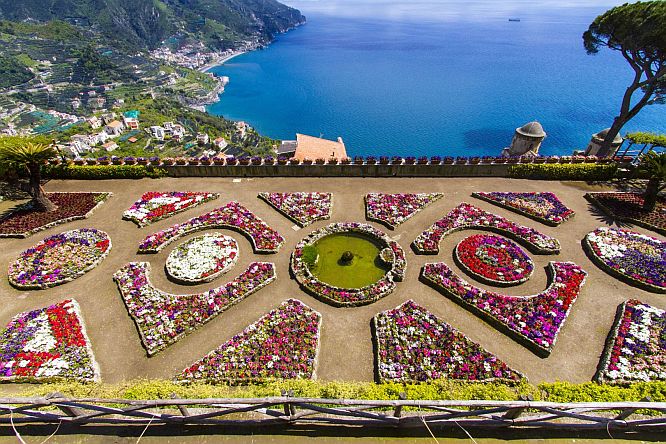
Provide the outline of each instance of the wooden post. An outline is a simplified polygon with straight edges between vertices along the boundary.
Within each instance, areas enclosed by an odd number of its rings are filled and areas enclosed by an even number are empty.
[[[77,417],[85,414],[85,411],[79,408],[75,407],[66,406],[60,405],[56,405],[60,410],[68,416],[73,417]],[[54,392],[47,395],[46,398],[47,399],[67,398],[61,393],[59,392]]]
[[[402,405],[397,405],[394,411],[394,417],[399,418],[401,417],[402,409]],[[402,392],[398,394],[399,400],[405,400],[408,398],[407,397],[406,393]]]
[[[183,405],[177,405],[178,408],[180,412],[183,417],[189,417],[190,415],[189,409]],[[170,395],[171,399],[179,399],[179,397],[174,393],[173,393]]]
[[[618,414],[614,419],[617,420],[624,420],[637,411],[640,408],[632,408],[628,409],[625,409]],[[652,402],[652,398],[650,396],[646,396],[639,401],[642,402]]]
[[[525,408],[514,408],[507,410],[507,412],[503,415],[503,419],[513,420],[519,417],[525,410]],[[520,395],[520,400],[525,401],[533,401],[533,397],[531,394],[526,396],[524,395]]]

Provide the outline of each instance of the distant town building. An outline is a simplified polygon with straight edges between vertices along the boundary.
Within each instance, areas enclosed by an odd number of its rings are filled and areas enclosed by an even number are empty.
[[[81,106],[81,101],[77,98],[76,98],[71,101],[71,105],[73,109],[79,109]]]
[[[116,137],[122,134],[124,130],[124,127],[123,123],[117,120],[114,120],[106,125],[105,130],[109,136],[114,137]]]
[[[118,144],[112,141],[110,142],[108,142],[102,145],[102,147],[105,151],[110,152],[115,150],[119,148]]]
[[[102,126],[102,122],[98,117],[94,116],[87,119],[87,121],[90,125],[92,129],[97,129],[101,127]]]
[[[227,147],[228,143],[223,137],[219,137],[215,139],[213,143],[217,148],[221,150]]]
[[[131,110],[123,113],[123,121],[126,126],[131,129],[135,130],[139,129],[139,118],[140,112],[137,110]]]
[[[605,138],[610,130],[610,128],[607,128],[593,135],[585,151],[585,155],[594,156],[605,157],[610,155],[614,155],[617,150],[622,144],[624,140],[620,135],[616,135],[610,146],[610,149],[602,152],[601,147]]]
[[[160,126],[151,126],[150,129],[151,136],[156,139],[162,142],[165,138],[166,133],[164,128]]]
[[[347,157],[346,149],[342,138],[338,137],[337,141],[334,141],[296,133],[296,141],[283,141],[277,152],[279,156],[293,157],[302,160],[306,158],[311,160],[336,158],[341,159]]]
[[[101,118],[104,125],[108,125],[108,124],[116,119],[116,114],[115,112],[112,112],[108,113],[102,114]]]
[[[209,135],[205,133],[198,133],[196,137],[197,143],[200,145],[204,145],[209,143]]]
[[[506,157],[527,155],[530,156],[535,156],[537,155],[542,142],[546,136],[546,133],[541,124],[537,121],[532,121],[516,129],[510,146],[502,151],[502,156]]]

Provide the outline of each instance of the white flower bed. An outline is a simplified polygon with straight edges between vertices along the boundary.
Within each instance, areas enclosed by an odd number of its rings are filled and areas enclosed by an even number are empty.
[[[239,248],[237,242],[231,237],[218,233],[214,233],[196,237],[176,247],[169,255],[166,261],[166,272],[175,281],[187,283],[199,283],[210,282],[226,272],[234,266],[237,260]]]

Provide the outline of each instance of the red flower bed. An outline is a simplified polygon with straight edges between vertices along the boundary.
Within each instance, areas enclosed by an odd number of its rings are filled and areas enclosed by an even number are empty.
[[[638,193],[622,192],[598,192],[585,194],[585,198],[587,199],[609,216],[621,221],[630,222],[665,235],[666,235],[666,199],[660,198],[657,203],[656,208],[651,212],[644,211],[642,207],[644,200],[642,195]]]
[[[57,192],[55,193],[47,193],[48,198],[59,208],[51,212],[39,212],[34,210],[30,202],[16,209],[0,221],[0,237],[16,237],[23,238],[46,229],[75,220],[84,219],[90,216],[95,208],[106,200],[112,193],[75,193]]]

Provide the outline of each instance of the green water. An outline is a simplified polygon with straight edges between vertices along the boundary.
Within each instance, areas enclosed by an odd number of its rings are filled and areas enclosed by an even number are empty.
[[[386,274],[388,268],[379,260],[380,247],[370,239],[356,234],[341,233],[327,236],[314,243],[319,255],[317,264],[311,271],[320,281],[342,288],[360,288],[374,283]],[[345,251],[350,251],[355,255],[350,264],[344,264],[339,260]]]

